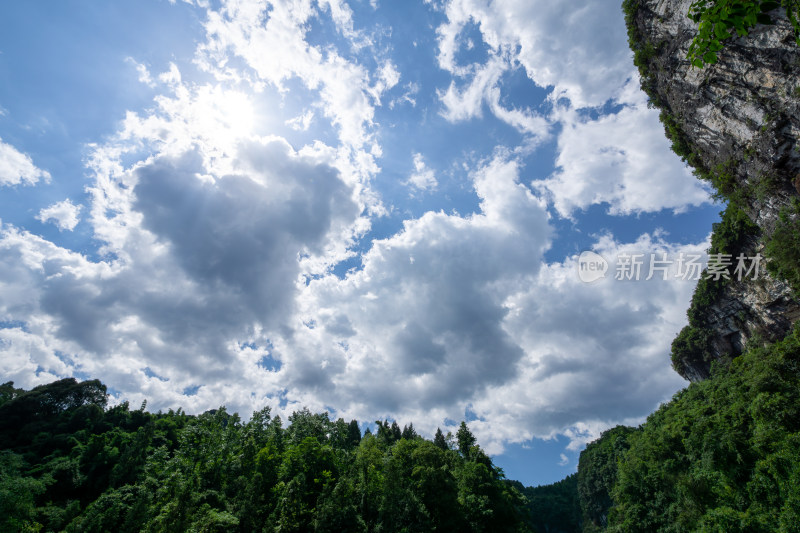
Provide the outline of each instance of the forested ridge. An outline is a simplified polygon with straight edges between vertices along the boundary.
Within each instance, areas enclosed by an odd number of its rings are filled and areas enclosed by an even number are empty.
[[[106,387],[97,380],[80,382],[70,378],[24,391],[9,383],[0,386],[0,531],[132,532],[137,531],[253,532],[464,531],[533,531],[522,485],[510,483],[477,444],[465,422],[454,435],[438,432],[432,441],[419,436],[411,423],[401,429],[396,422],[377,421],[376,432],[362,434],[357,421],[330,420],[327,413],[294,412],[285,423],[266,408],[252,414],[248,422],[222,408],[194,416],[178,411],[151,413],[143,408],[131,410],[127,402],[107,408]]]
[[[711,379],[691,385],[653,413],[639,429],[620,427],[608,431],[582,453],[578,473],[578,487],[584,519],[584,531],[647,532],[663,531],[744,532],[800,532],[800,325],[787,338],[770,346],[755,346],[726,366],[717,365]]]
[[[466,423],[454,435],[438,432],[432,441],[420,437],[410,423],[402,429],[396,422],[377,422],[376,432],[362,434],[357,423],[300,410],[289,417],[286,424],[265,407],[246,422],[222,408],[193,417],[179,410],[156,414],[122,404],[107,408],[106,388],[100,382],[65,379],[24,392],[9,383],[0,386],[0,531],[204,531],[415,531],[670,532],[693,531],[800,532],[800,325],[785,340],[766,346],[756,344],[728,365],[715,365],[713,376],[678,393],[637,428],[616,427],[582,451],[577,474],[550,486],[531,488],[507,479],[477,444]]]

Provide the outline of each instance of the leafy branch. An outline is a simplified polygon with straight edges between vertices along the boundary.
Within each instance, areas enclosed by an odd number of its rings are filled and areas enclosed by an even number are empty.
[[[715,64],[718,60],[717,54],[724,46],[724,42],[737,36],[742,37],[747,36],[750,30],[758,24],[775,24],[767,13],[783,6],[794,29],[796,43],[800,46],[800,0],[783,0],[779,2],[772,0],[696,0],[691,5],[687,16],[698,25],[698,33],[690,45],[687,57],[694,67],[702,68],[706,65]]]

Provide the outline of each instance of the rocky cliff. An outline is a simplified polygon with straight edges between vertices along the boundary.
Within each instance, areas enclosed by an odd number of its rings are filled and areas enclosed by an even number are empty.
[[[716,228],[711,252],[737,255],[753,256],[760,252],[773,262],[771,270],[754,281],[733,279],[724,283],[700,282],[689,313],[690,324],[673,344],[673,367],[688,380],[697,381],[708,378],[713,360],[727,360],[741,353],[749,342],[779,340],[800,316],[797,288],[786,281],[785,269],[798,268],[796,244],[797,227],[800,183],[800,51],[785,13],[780,8],[769,13],[775,24],[755,26],[749,35],[727,41],[716,64],[695,69],[685,57],[698,28],[687,16],[692,0],[626,0],[623,5],[636,64],[640,71],[643,89],[649,94],[652,104],[661,110],[661,119],[677,153],[695,168],[698,177],[709,181],[728,206],[720,227]],[[781,270],[777,256],[790,264]]]

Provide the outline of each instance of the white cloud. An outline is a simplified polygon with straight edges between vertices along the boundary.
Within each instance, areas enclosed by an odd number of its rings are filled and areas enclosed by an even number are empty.
[[[61,230],[71,231],[76,227],[80,220],[80,213],[82,206],[73,204],[69,198],[60,202],[55,203],[46,208],[42,208],[36,218],[43,223],[52,222]]]
[[[565,434],[573,441],[572,450],[598,436],[600,431],[617,424],[636,424],[684,383],[669,367],[669,344],[686,322],[685,311],[694,288],[694,282],[673,279],[661,280],[658,276],[648,281],[615,281],[613,266],[608,279],[591,284],[580,283],[577,273],[577,257],[541,268],[535,281],[509,298],[506,304],[509,309],[504,325],[525,353],[514,379],[488,390],[484,397],[473,403],[473,409],[488,420],[481,432],[489,441],[520,440],[519,428],[524,428],[527,437]],[[644,235],[632,243],[618,243],[608,235],[598,240],[595,250],[611,261],[623,252],[648,254],[663,251],[675,260],[680,252],[704,254],[707,242],[683,246],[666,243],[661,236]]]
[[[442,114],[449,121],[459,121],[481,116],[484,103],[496,117],[522,132],[543,138],[548,134],[550,121],[530,108],[508,109],[502,105],[501,77],[518,68],[523,68],[530,79],[539,87],[552,88],[551,101],[566,97],[574,108],[600,106],[614,96],[634,72],[625,38],[625,32],[618,6],[602,2],[587,3],[574,0],[555,2],[520,0],[450,0],[446,6],[447,22],[437,28],[439,48],[438,59],[441,68],[453,74],[454,79],[446,90],[438,92],[444,106]],[[470,24],[478,29],[489,51],[484,63],[460,64],[457,59],[459,51],[473,48],[475,42],[462,36]]]
[[[413,156],[414,171],[407,181],[406,183],[416,190],[423,191],[428,191],[435,190],[438,184],[433,170],[427,167],[427,166],[421,153],[415,153]]]
[[[305,401],[316,401],[304,391],[312,375],[317,401],[334,401],[338,409],[350,410],[366,419],[385,413],[413,413],[432,424],[428,409],[441,420],[445,408],[470,399],[490,385],[502,383],[514,375],[516,362],[525,355],[502,328],[505,295],[538,269],[549,234],[545,206],[518,182],[518,163],[501,154],[474,173],[475,189],[481,200],[481,214],[466,217],[428,212],[418,220],[406,221],[403,232],[383,241],[376,241],[363,258],[364,268],[343,280],[330,276],[311,282],[303,297],[298,323],[315,323],[315,329],[302,328],[279,348],[285,353],[319,354],[330,362],[324,373],[313,373],[316,359],[295,358],[287,363],[287,384]]]
[[[404,91],[402,95],[390,101],[389,108],[392,109],[397,106],[406,103],[410,104],[412,107],[416,107],[416,96],[420,88],[418,84],[411,82],[404,85]]]
[[[387,62],[374,77],[377,83],[371,83],[372,77],[366,68],[348,61],[333,49],[310,46],[305,39],[309,20],[317,12],[309,0],[297,0],[282,2],[232,2],[224,4],[219,12],[209,10],[206,25],[208,42],[200,46],[197,60],[200,66],[213,73],[220,79],[243,79],[243,74],[228,65],[232,58],[241,58],[252,71],[257,81],[268,83],[283,90],[285,82],[296,77],[309,89],[317,91],[325,114],[338,129],[341,140],[347,146],[357,149],[372,143],[371,127],[374,115],[373,101],[379,100],[385,90],[396,84],[400,74]],[[361,36],[352,30],[351,10],[342,2],[326,1],[321,5],[330,12],[338,29],[354,46],[358,46]]]
[[[506,66],[502,58],[494,57],[482,67],[477,69],[469,84],[459,91],[455,81],[451,82],[447,90],[438,94],[444,105],[443,115],[447,120],[455,122],[482,116],[482,105],[490,88],[494,87],[505,70]]]
[[[464,88],[459,88],[455,81],[451,82],[447,90],[437,92],[444,106],[442,116],[449,121],[454,122],[463,121],[482,116],[483,107],[485,103],[494,115],[519,131],[530,135],[541,140],[548,136],[550,125],[547,119],[528,109],[507,109],[501,103],[501,90],[499,86],[500,78],[509,69],[505,58],[494,56],[484,66],[474,68],[474,74]]]
[[[246,413],[267,401],[262,394],[282,388],[272,373],[259,369],[258,361],[269,354],[266,330],[281,331],[291,314],[305,268],[302,257],[326,255],[330,241],[348,233],[360,214],[349,187],[334,168],[296,152],[278,138],[243,142],[235,154],[234,174],[212,175],[197,150],[149,159],[123,175],[95,184],[93,212],[96,235],[109,235],[104,252],[115,258],[96,263],[27,233],[7,227],[0,237],[0,277],[7,285],[0,308],[0,316],[22,322],[29,335],[2,329],[3,351],[10,351],[8,373],[18,374],[25,368],[43,368],[47,376],[81,371],[104,380],[133,397],[148,396],[154,408],[181,405],[206,409],[221,400]],[[195,383],[207,384],[195,397],[183,397],[182,389]],[[42,340],[40,350],[25,354],[32,335]],[[65,365],[55,353],[66,353],[73,362]],[[147,376],[146,367],[165,380]]]
[[[541,263],[549,232],[544,205],[518,183],[519,166],[507,155],[501,154],[474,173],[475,189],[482,201],[480,214],[467,217],[432,212],[405,224],[402,233],[376,243],[363,257],[363,269],[342,280],[329,276],[312,282],[303,294],[293,336],[276,342],[276,350],[286,355],[285,382],[291,396],[310,406],[336,405],[341,414],[369,420],[390,415],[432,433],[445,419],[462,420],[468,405],[480,417],[470,425],[490,452],[501,452],[504,443],[563,434],[571,438],[571,450],[598,436],[600,431],[619,423],[636,423],[681,387],[684,381],[669,369],[669,344],[685,322],[685,311],[694,283],[671,279],[630,282],[605,281],[590,285],[579,282],[575,257],[550,265]],[[659,235],[644,235],[634,243],[620,244],[608,236],[599,239],[595,250],[610,258],[622,252],[702,253],[708,243],[684,246],[671,245]]]
[[[574,1],[556,2],[509,0],[450,0],[446,10],[448,21],[437,29],[439,40],[439,65],[455,76],[448,88],[439,92],[445,119],[455,122],[480,117],[485,106],[496,117],[521,131],[540,139],[546,138],[553,124],[559,123],[557,170],[552,176],[539,178],[535,187],[548,195],[561,215],[570,218],[574,210],[608,202],[611,215],[668,209],[680,211],[709,201],[708,192],[670,150],[655,111],[647,108],[645,95],[639,90],[618,6],[600,2],[587,3]],[[555,109],[546,118],[529,109],[508,109],[502,105],[501,77],[521,65],[531,80],[541,87],[553,87],[549,97]],[[458,52],[468,44],[462,33],[472,23],[478,28],[490,51],[485,63],[461,64],[457,62]],[[612,115],[602,112],[602,106],[610,102],[626,106]],[[600,118],[588,119],[587,108]]]
[[[633,69],[625,37],[625,30],[618,3],[606,1],[586,2],[575,0],[552,2],[544,0],[450,0],[446,9],[448,21],[438,29],[440,46],[439,59],[441,67],[460,76],[468,75],[474,67],[459,65],[456,61],[456,54],[463,42],[459,37],[465,26],[471,21],[479,27],[484,41],[496,54],[509,53],[508,69],[517,61],[524,67],[531,80],[541,87],[554,87],[555,95],[569,98],[575,107],[595,106],[604,103],[631,75]]]
[[[45,170],[39,169],[33,162],[30,156],[21,152],[11,145],[3,142],[0,138],[0,186],[6,186],[22,184],[27,185],[35,185],[40,179],[48,183],[51,178],[50,174]]]
[[[621,97],[625,106],[616,113],[603,115],[596,119],[583,118],[572,109],[562,109],[561,120],[563,127],[558,139],[557,171],[549,178],[533,183],[539,190],[549,193],[556,208],[562,216],[569,217],[575,209],[584,209],[595,204],[607,202],[611,214],[624,214],[665,209],[679,211],[708,202],[710,198],[709,191],[670,150],[656,111],[647,107],[646,100],[635,79],[630,81]]]
[[[395,65],[390,61],[386,61],[378,71],[377,74],[378,80],[370,91],[378,106],[380,104],[381,96],[384,92],[396,86],[400,80],[400,74]]]
[[[176,64],[171,62],[169,70],[158,75],[158,77],[160,82],[170,85],[176,85],[180,84],[182,80],[180,72]]]
[[[309,110],[298,116],[291,119],[286,120],[285,124],[289,126],[293,129],[297,131],[307,131],[314,117],[313,111]]]
[[[200,85],[183,82],[178,66],[172,65],[166,78],[168,94],[156,96],[154,107],[140,113],[128,112],[119,132],[101,145],[91,145],[87,164],[92,175],[88,221],[101,245],[97,262],[6,224],[0,234],[0,279],[4,296],[0,304],[0,318],[21,325],[0,330],[5,374],[18,377],[22,386],[80,372],[105,380],[136,403],[147,396],[153,409],[181,405],[190,410],[203,410],[223,402],[245,414],[267,403],[266,393],[278,393],[283,387],[277,375],[258,366],[271,353],[269,336],[285,330],[305,276],[319,275],[350,253],[346,250],[355,235],[365,230],[362,199],[355,180],[338,169],[338,151],[319,142],[295,150],[281,137],[255,135],[252,130],[257,117],[251,96],[224,82]],[[79,207],[63,201],[42,211],[39,218],[72,227]],[[203,383],[196,396],[184,396],[183,389]]]
[[[154,80],[152,79],[151,75],[147,66],[134,60],[132,57],[127,57],[126,61],[134,66],[137,72],[138,76],[138,81],[152,88],[156,85]]]

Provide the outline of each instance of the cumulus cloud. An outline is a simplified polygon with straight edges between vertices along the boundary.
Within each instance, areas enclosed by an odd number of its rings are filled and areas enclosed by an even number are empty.
[[[52,340],[47,358],[30,352],[27,362],[17,354],[15,367],[34,364],[49,372],[79,371],[113,381],[122,391],[139,388],[160,406],[183,401],[180,391],[195,382],[219,385],[197,394],[191,402],[215,402],[230,397],[230,390],[221,393],[220,387],[234,387],[240,376],[268,373],[258,370],[257,362],[267,355],[264,329],[279,330],[293,311],[294,295],[301,284],[301,256],[324,253],[329,238],[352,224],[360,212],[350,189],[333,168],[296,152],[278,138],[244,143],[236,154],[238,173],[211,177],[197,152],[188,152],[179,157],[161,156],[137,167],[129,176],[131,204],[114,248],[117,259],[95,263],[27,233],[7,227],[1,239],[3,280],[17,289],[4,292],[2,315],[22,322],[27,331]],[[26,341],[19,331],[0,330],[12,347]],[[252,409],[249,393],[263,384],[255,380],[238,405]],[[66,366],[52,358],[57,350],[72,355],[73,362]]]
[[[302,323],[315,323],[315,328],[296,335],[283,349],[297,353],[322,353],[331,363],[326,367],[325,380],[333,386],[318,388],[336,396],[338,405],[367,404],[370,413],[412,410],[418,413],[455,404],[470,397],[492,383],[501,383],[512,377],[523,353],[502,328],[504,296],[509,288],[539,268],[542,253],[548,242],[549,230],[545,206],[518,182],[518,164],[499,156],[475,173],[475,190],[481,198],[481,213],[468,217],[429,212],[417,220],[405,222],[404,230],[392,238],[376,242],[363,258],[364,268],[343,280],[330,276],[312,282],[302,298]],[[286,370],[291,382],[305,373],[306,367],[293,361]]]
[[[0,185],[4,186],[8,186],[21,184],[26,185],[34,185],[40,180],[49,182],[51,178],[50,174],[45,170],[38,168],[33,162],[30,156],[21,152],[11,145],[3,142],[0,138]]]
[[[372,126],[375,105],[380,103],[383,93],[399,81],[399,74],[391,63],[386,63],[373,75],[361,65],[348,61],[332,47],[325,48],[309,45],[306,39],[309,19],[319,12],[306,0],[281,2],[225,2],[219,11],[209,10],[206,25],[208,40],[198,49],[198,62],[205,69],[215,74],[218,79],[250,79],[254,84],[267,83],[284,91],[286,81],[297,78],[310,90],[316,91],[325,114],[337,128],[343,143],[355,149],[373,144]],[[339,1],[321,2],[321,7],[329,11],[339,32],[355,46],[362,44],[363,37],[352,29],[352,13],[347,4]],[[228,65],[233,57],[242,59],[252,74],[249,78]]]
[[[536,187],[550,197],[561,216],[571,217],[575,210],[608,202],[610,215],[667,209],[682,211],[708,201],[709,194],[670,150],[654,111],[647,108],[645,95],[639,90],[618,8],[605,3],[518,1],[451,0],[446,6],[447,22],[438,27],[438,65],[454,76],[449,86],[438,93],[443,106],[442,115],[449,121],[463,121],[480,117],[486,108],[497,118],[539,140],[546,139],[554,125],[558,123],[557,172],[537,182]],[[536,85],[552,90],[549,97],[554,109],[545,116],[526,108],[509,108],[503,105],[502,77],[520,67]],[[484,62],[463,64],[458,61],[460,51],[471,47],[463,33],[470,27],[477,28],[489,50]],[[602,110],[609,102],[623,108],[612,113]]]
[[[606,114],[594,119],[585,118],[571,109],[562,109],[561,119],[563,127],[558,139],[557,171],[551,176],[534,184],[538,189],[551,195],[554,206],[562,216],[569,217],[575,209],[584,209],[594,204],[608,203],[611,215],[666,209],[684,211],[690,206],[700,205],[710,200],[709,191],[671,151],[656,110],[648,108],[645,95],[638,89],[638,82],[635,78],[628,83],[617,101],[623,107],[615,113]]]
[[[57,226],[62,231],[72,231],[80,221],[80,212],[83,206],[73,204],[69,198],[51,205],[41,210],[36,218],[43,223],[51,222]]]
[[[423,191],[435,190],[438,184],[433,170],[427,167],[427,166],[421,153],[415,153],[413,156],[413,160],[414,170],[412,174],[409,178],[406,183],[416,190]]]
[[[146,65],[138,62],[131,57],[127,57],[126,60],[129,64],[133,65],[137,72],[139,82],[144,84],[152,88],[156,85],[155,81],[153,80],[149,70]]]
[[[314,115],[313,111],[309,110],[298,116],[291,119],[286,120],[285,124],[289,126],[293,129],[297,131],[307,131],[313,119]]]
[[[224,289],[226,300],[237,300],[240,308],[249,308],[262,323],[271,323],[273,317],[289,310],[295,283],[300,273],[299,254],[323,254],[329,232],[342,229],[336,225],[348,225],[358,218],[359,208],[351,198],[352,190],[340,179],[337,170],[294,153],[282,139],[265,142],[250,142],[239,148],[237,160],[242,172],[216,178],[212,181],[196,178],[206,172],[197,153],[187,153],[179,159],[158,160],[137,169],[134,210],[142,214],[142,226],[154,234],[159,242],[169,245],[170,253],[189,277],[202,285]]]
[[[468,75],[475,69],[475,65],[459,65],[456,59],[458,50],[465,42],[459,37],[467,24],[473,23],[478,26],[484,41],[496,54],[509,53],[509,69],[516,60],[524,67],[530,79],[542,87],[553,87],[556,97],[566,97],[577,107],[602,105],[630,77],[633,70],[619,6],[613,2],[585,2],[574,0],[557,2],[521,0],[451,0],[446,7],[447,22],[439,27],[439,62],[442,68],[462,76]]]
[[[295,151],[283,138],[252,134],[254,113],[250,97],[223,82],[201,85],[186,83],[174,64],[167,73],[169,94],[157,95],[153,109],[127,114],[119,132],[101,145],[91,145],[87,164],[92,175],[88,221],[101,245],[97,262],[6,224],[0,237],[0,279],[5,284],[0,310],[0,319],[14,326],[0,329],[1,348],[8,354],[3,372],[24,385],[50,377],[80,373],[105,380],[134,401],[148,397],[153,408],[182,405],[191,410],[208,408],[222,402],[247,414],[283,388],[275,373],[265,368],[263,361],[273,355],[269,336],[289,331],[297,294],[307,277],[318,275],[345,256],[355,234],[364,231],[361,197],[352,178],[337,168],[337,150],[318,142]],[[40,218],[68,227],[79,208],[65,201],[41,211]],[[203,384],[192,397],[182,394],[185,388]]]
[[[504,191],[484,201],[482,214],[466,218],[430,213],[406,225],[403,233],[376,243],[364,258],[364,269],[341,280],[331,277],[312,282],[302,297],[303,306],[298,321],[308,325],[279,347],[284,353],[317,354],[328,362],[323,371],[316,358],[287,359],[286,377],[290,392],[308,403],[331,404],[351,415],[371,419],[390,414],[432,433],[439,424],[464,418],[467,409],[479,416],[470,425],[490,452],[501,452],[504,443],[563,434],[571,439],[571,449],[576,449],[608,427],[619,423],[636,424],[684,383],[669,367],[669,344],[685,322],[685,309],[695,284],[675,278],[674,267],[666,280],[615,281],[613,264],[609,279],[587,286],[577,276],[577,257],[543,266],[540,256],[549,235],[542,206],[524,190],[515,188],[513,163],[491,163],[492,186]],[[634,243],[620,243],[605,235],[594,248],[609,260],[622,253],[666,253],[674,259],[680,252],[702,254],[708,243],[683,246],[671,245],[658,235],[644,235]]]
[[[674,260],[682,253],[704,254],[707,242],[682,246],[666,243],[662,235],[645,235],[631,243],[619,243],[609,236],[601,237],[593,249],[612,263],[608,278],[593,284],[582,283],[577,274],[577,257],[542,267],[535,281],[508,299],[509,313],[504,324],[526,353],[516,377],[472,404],[478,415],[486,413],[487,423],[476,422],[476,430],[485,425],[487,439],[520,439],[519,427],[526,428],[533,435],[564,434],[572,439],[574,448],[598,436],[603,429],[619,423],[636,423],[681,386],[682,380],[669,369],[669,344],[685,323],[685,311],[695,283],[676,278],[677,266],[673,263],[666,280],[656,275],[647,282],[645,274],[637,281],[619,281],[615,279],[614,259],[624,253],[642,253],[648,261],[651,253],[665,253]]]

